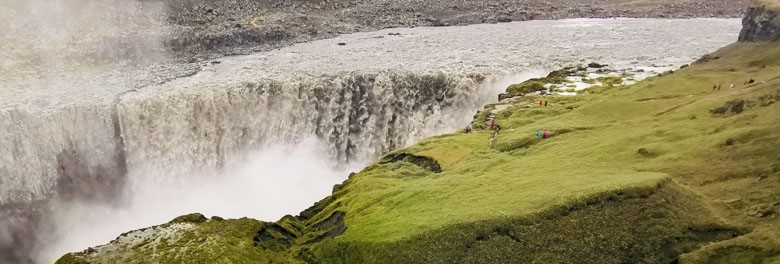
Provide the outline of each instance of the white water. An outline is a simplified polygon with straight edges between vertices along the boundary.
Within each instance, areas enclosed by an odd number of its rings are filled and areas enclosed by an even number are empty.
[[[225,171],[192,180],[186,175],[166,175],[153,171],[133,171],[125,194],[127,199],[121,206],[111,206],[100,203],[85,202],[56,204],[53,226],[47,235],[51,246],[42,249],[38,259],[41,263],[54,261],[66,252],[77,251],[114,239],[118,234],[137,229],[160,224],[184,214],[199,212],[209,216],[215,215],[228,218],[252,217],[258,219],[278,219],[287,214],[294,214],[311,206],[316,199],[325,197],[330,194],[333,185],[342,182],[352,170],[359,169],[356,164],[336,169],[332,161],[322,158],[328,156],[322,142],[313,137],[294,145],[282,144],[265,147],[261,150],[251,152],[245,158],[231,162]]]
[[[622,19],[545,21],[459,27],[398,29],[352,34],[247,56],[224,58],[193,76],[135,91],[113,72],[78,72],[42,89],[29,87],[37,82],[10,80],[7,84],[14,89],[0,91],[0,203],[36,200],[57,196],[59,192],[76,192],[76,198],[61,203],[55,198],[46,228],[34,235],[42,242],[33,254],[39,262],[50,262],[61,254],[108,242],[120,233],[165,222],[181,214],[195,212],[226,217],[246,216],[273,221],[286,214],[295,214],[328,195],[332,186],[382,153],[414,142],[421,138],[462,128],[479,107],[493,100],[508,84],[543,74],[547,70],[566,64],[592,62],[609,63],[618,68],[664,64],[676,67],[735,40],[739,29],[739,20],[707,19],[685,20]],[[78,196],[80,186],[87,190],[116,175],[126,161],[127,175],[118,193]],[[63,167],[85,180],[62,190]],[[3,236],[5,223],[0,223],[0,243]],[[388,32],[401,32],[402,36],[387,36]]]

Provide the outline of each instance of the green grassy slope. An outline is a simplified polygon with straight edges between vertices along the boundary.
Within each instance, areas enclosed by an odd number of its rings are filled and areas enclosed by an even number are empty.
[[[498,114],[497,120],[503,129],[491,148],[487,129],[470,134],[456,133],[434,137],[392,154],[354,175],[334,189],[334,194],[296,217],[287,217],[277,222],[239,225],[251,229],[238,232],[206,232],[198,230],[218,230],[237,222],[210,220],[196,225],[195,232],[205,237],[189,236],[156,248],[157,244],[108,252],[101,249],[67,255],[58,263],[103,262],[116,256],[148,262],[175,262],[168,256],[191,252],[189,261],[232,263],[283,261],[337,263],[449,263],[453,262],[476,263],[525,262],[554,263],[653,263],[677,261],[684,263],[770,263],[780,261],[780,155],[780,102],[780,57],[780,44],[735,44],[714,53],[709,61],[629,86],[598,89],[576,97],[545,97],[551,104],[543,108],[533,103],[540,99],[526,96]],[[744,99],[742,111],[715,115],[710,110]],[[552,137],[544,140],[534,136],[537,129],[550,129]],[[199,241],[217,241],[208,247],[197,246]],[[716,83],[722,86],[720,91],[711,90]],[[757,81],[749,85],[742,84],[751,78]]]
[[[440,162],[445,172],[436,174],[424,172],[407,164],[389,164],[370,167],[349,181],[339,201],[344,201],[337,209],[347,212],[346,224],[350,229],[335,241],[346,247],[360,248],[362,244],[386,243],[401,247],[399,241],[426,240],[426,233],[456,225],[495,219],[518,219],[559,207],[565,207],[588,198],[611,192],[644,189],[668,177],[704,197],[704,205],[712,212],[681,212],[711,219],[712,225],[721,221],[768,236],[766,243],[743,239],[763,255],[778,255],[777,232],[762,229],[778,222],[774,218],[749,216],[752,207],[764,207],[769,212],[777,213],[780,163],[780,112],[776,104],[768,105],[780,95],[780,49],[777,45],[736,44],[713,55],[719,59],[684,69],[674,74],[578,98],[549,98],[553,107],[534,107],[535,97],[499,115],[499,122],[504,128],[493,149],[488,147],[488,132],[446,135],[430,139],[401,152],[429,157]],[[748,100],[750,107],[740,114],[725,117],[711,114],[710,110],[734,99]],[[375,262],[393,255],[368,251],[359,255]],[[542,141],[533,134],[538,129],[549,129],[554,136]],[[752,78],[760,82],[745,86],[743,82]],[[569,241],[571,247],[580,247],[582,241]],[[725,87],[718,91],[711,91],[715,83]],[[333,256],[346,253],[330,254],[326,249],[322,256]],[[716,250],[717,246],[709,246],[706,251]],[[728,88],[733,81],[737,88]]]

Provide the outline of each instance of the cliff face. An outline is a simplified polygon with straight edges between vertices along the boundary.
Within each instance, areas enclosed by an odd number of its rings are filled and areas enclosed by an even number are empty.
[[[743,28],[740,34],[739,39],[740,42],[774,41],[780,41],[780,1],[772,0],[764,0],[762,1],[757,1],[749,8],[747,13],[743,20]]]

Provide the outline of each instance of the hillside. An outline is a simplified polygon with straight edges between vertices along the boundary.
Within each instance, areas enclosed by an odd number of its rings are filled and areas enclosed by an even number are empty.
[[[229,262],[234,263],[283,261],[337,263],[417,263],[494,263],[498,261],[621,263],[657,263],[678,260],[683,263],[780,263],[780,219],[780,115],[780,43],[738,43],[724,48],[683,69],[628,86],[596,87],[576,97],[542,97],[551,104],[540,108],[535,96],[517,97],[508,105],[498,106],[497,122],[503,127],[493,147],[488,146],[489,131],[481,128],[470,134],[456,133],[438,136],[393,153],[334,187],[334,193],[297,217],[288,216],[272,224],[249,219],[227,220],[190,215],[164,225],[125,234],[110,244],[63,256],[57,263]],[[549,129],[551,137],[543,140],[534,134],[538,129]],[[722,89],[713,91],[713,85],[722,85]]]

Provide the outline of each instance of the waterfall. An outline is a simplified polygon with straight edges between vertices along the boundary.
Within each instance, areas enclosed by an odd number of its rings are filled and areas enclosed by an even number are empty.
[[[222,167],[225,157],[265,144],[295,143],[310,135],[319,136],[328,146],[329,157],[348,163],[356,158],[372,158],[426,136],[464,126],[470,113],[495,96],[480,90],[480,78],[440,73],[419,75],[411,73],[382,72],[378,73],[351,73],[314,79],[299,78],[284,82],[268,79],[241,82],[233,85],[181,89],[160,93],[130,93],[123,96],[118,106],[123,136],[126,144],[129,167],[153,166],[158,169],[187,170],[199,170]],[[175,163],[183,167],[171,168],[166,166]]]
[[[56,192],[64,196],[80,196],[84,198],[97,198],[100,185],[111,185],[124,170],[124,162],[120,156],[121,150],[117,143],[117,133],[112,115],[107,105],[82,107],[71,107],[55,112],[45,114],[18,109],[0,110],[0,176],[0,204],[26,202],[41,200]]]
[[[0,203],[25,202],[44,199],[53,193],[69,196],[79,194],[88,198],[99,196],[101,190],[113,190],[127,169],[151,168],[168,172],[197,171],[210,171],[221,168],[227,156],[234,156],[265,144],[297,143],[307,136],[317,136],[327,143],[329,156],[344,163],[359,158],[372,158],[427,136],[465,126],[470,113],[495,96],[494,92],[479,88],[487,84],[481,75],[416,74],[396,72],[348,73],[343,75],[280,81],[265,78],[233,85],[171,90],[163,93],[141,91],[124,94],[112,105],[74,106],[44,115],[18,109],[0,110],[0,174],[8,177],[0,177]]]

